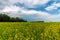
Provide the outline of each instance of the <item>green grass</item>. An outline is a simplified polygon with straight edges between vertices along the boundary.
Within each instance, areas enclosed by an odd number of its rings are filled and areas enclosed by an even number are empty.
[[[47,22],[0,22],[0,40],[60,40],[60,23],[58,22],[49,22],[51,23]]]

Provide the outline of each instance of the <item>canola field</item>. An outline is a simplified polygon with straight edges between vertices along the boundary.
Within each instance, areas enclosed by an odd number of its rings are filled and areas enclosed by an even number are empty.
[[[60,40],[60,23],[58,22],[0,22],[0,40]]]

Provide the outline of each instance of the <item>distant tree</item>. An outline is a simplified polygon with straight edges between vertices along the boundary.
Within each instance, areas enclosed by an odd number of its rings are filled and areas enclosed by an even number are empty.
[[[31,21],[34,22],[45,22],[43,21]]]
[[[5,22],[9,21],[10,17],[4,14],[0,14],[0,20],[1,22]]]
[[[5,14],[0,14],[0,22],[28,22],[25,20],[17,17],[15,18],[11,17]]]
[[[19,22],[26,22],[28,21],[24,20],[21,18],[16,17],[16,21]]]
[[[10,18],[10,20],[8,21],[12,22],[16,22],[16,19],[14,18]]]

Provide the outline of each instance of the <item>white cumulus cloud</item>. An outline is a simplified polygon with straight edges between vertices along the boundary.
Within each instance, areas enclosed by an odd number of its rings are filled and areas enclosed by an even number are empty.
[[[48,12],[49,11],[56,10],[59,6],[60,8],[60,3],[53,3],[53,4],[45,8]]]
[[[25,9],[14,6],[6,6],[2,11],[2,12],[6,12],[4,13],[12,17],[20,17],[25,19],[29,21],[29,20],[32,21],[57,21],[57,17],[58,18],[60,17],[60,13],[59,15],[52,15],[46,12],[33,10],[25,10]],[[60,19],[59,19],[59,20],[60,20]]]
[[[19,11],[19,7],[13,6],[5,6],[5,8],[1,11],[4,12],[12,12]]]
[[[5,6],[9,5],[7,6],[12,5],[19,2],[19,3],[23,4],[27,7],[36,7],[38,5],[43,5],[47,3],[47,2],[51,0],[0,0],[0,4],[3,8],[3,4]]]

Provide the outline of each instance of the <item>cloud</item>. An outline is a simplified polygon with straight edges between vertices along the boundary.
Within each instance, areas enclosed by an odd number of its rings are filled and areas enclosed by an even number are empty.
[[[59,21],[60,20],[59,17],[60,19],[60,14],[54,15],[51,14],[47,12],[40,11],[32,10],[28,10],[24,8],[27,7],[27,8],[30,7],[34,7],[41,6],[45,4],[49,1],[51,0],[0,0],[0,12],[8,15],[12,17],[19,17],[25,19],[29,21]],[[52,4],[52,5],[45,8],[47,11],[56,10],[59,6],[60,8],[60,3],[56,3]],[[23,6],[25,7],[19,7],[14,5],[15,3],[19,3],[18,2],[25,5]]]
[[[14,4],[20,2],[18,3],[24,4],[25,7],[35,7],[39,5],[40,6],[45,4],[49,1],[51,0],[0,0],[0,4],[1,6],[5,6],[14,5]]]
[[[58,7],[60,7],[60,3],[58,3],[54,2],[53,4],[45,8],[47,11],[57,10]]]
[[[5,8],[1,11],[4,12],[12,12],[19,11],[20,8],[15,6],[5,6]]]
[[[57,15],[52,15],[46,12],[33,10],[26,10],[26,9],[15,6],[6,6],[1,12],[8,15],[12,17],[19,17],[25,19],[29,21],[52,21],[56,19],[54,18],[59,18],[60,17],[60,13],[58,17],[58,15],[56,16]]]

